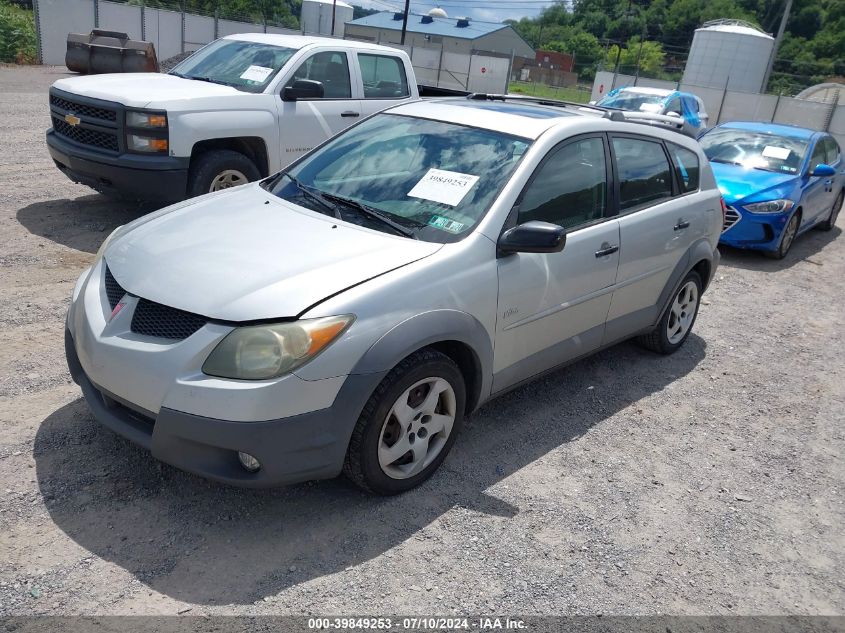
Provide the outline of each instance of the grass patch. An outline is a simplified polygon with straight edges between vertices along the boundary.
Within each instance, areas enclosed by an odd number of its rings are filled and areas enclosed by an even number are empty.
[[[6,0],[0,0],[0,62],[26,64],[36,63],[36,36],[33,11],[9,4]]]
[[[544,98],[571,101],[579,103],[586,103],[590,101],[591,92],[585,89],[569,87],[554,87],[543,84],[516,82],[511,82],[507,88],[510,93],[530,95]]]

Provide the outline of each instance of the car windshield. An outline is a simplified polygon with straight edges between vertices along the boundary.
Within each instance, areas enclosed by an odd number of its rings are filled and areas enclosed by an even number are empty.
[[[749,168],[782,173],[797,174],[801,166],[808,147],[808,143],[800,139],[729,127],[716,127],[700,138],[700,143],[710,162],[734,164]]]
[[[389,114],[379,114],[343,133],[270,182],[268,186],[275,195],[303,206],[378,230],[404,234],[422,240],[442,243],[458,241],[467,235],[480,221],[530,145],[530,140],[498,132],[449,123]]]
[[[231,86],[244,92],[260,93],[297,50],[293,48],[289,48],[254,42],[224,39],[219,39],[202,48],[172,69],[169,74],[181,77]]]
[[[607,108],[633,111],[659,112],[662,106],[664,97],[659,95],[622,91],[614,95],[608,95],[596,104]]]

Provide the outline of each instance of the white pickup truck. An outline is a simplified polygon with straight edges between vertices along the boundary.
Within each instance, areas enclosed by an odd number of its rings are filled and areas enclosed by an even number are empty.
[[[274,173],[361,118],[403,101],[420,98],[410,60],[403,51],[373,44],[326,38],[264,34],[239,34],[216,40],[189,57],[167,74],[147,73],[79,76],[55,81],[49,95],[52,127],[47,133],[47,145],[56,166],[71,179],[102,192],[160,201],[173,201],[246,183]]]

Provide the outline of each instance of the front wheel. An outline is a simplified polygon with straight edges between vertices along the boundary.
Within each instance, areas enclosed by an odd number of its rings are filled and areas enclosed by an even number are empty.
[[[796,212],[790,218],[782,234],[777,250],[773,251],[765,251],[764,254],[773,259],[781,259],[785,258],[794,242],[796,236],[800,225],[800,213]]]
[[[683,345],[690,333],[696,319],[699,308],[702,285],[701,279],[697,272],[691,270],[684,279],[657,327],[653,331],[638,338],[638,342],[646,348],[661,354],[667,355],[675,352]]]
[[[424,349],[406,358],[383,379],[364,407],[352,435],[344,464],[344,474],[357,485],[371,492],[384,495],[398,494],[417,486],[433,474],[446,457],[462,424],[466,397],[464,379],[457,365],[447,356],[431,349]]]
[[[189,172],[188,197],[193,197],[245,184],[252,181],[258,180],[261,176],[258,169],[251,159],[241,153],[231,150],[211,150],[201,154],[194,159]]]

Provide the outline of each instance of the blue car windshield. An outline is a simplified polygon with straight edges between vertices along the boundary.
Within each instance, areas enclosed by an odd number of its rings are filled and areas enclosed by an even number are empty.
[[[710,162],[740,165],[746,168],[789,174],[797,174],[800,169],[809,144],[801,139],[730,127],[716,127],[700,138],[700,143]]]
[[[662,107],[664,97],[659,95],[647,94],[632,92],[620,92],[614,95],[609,95],[599,101],[597,105],[613,109],[617,109],[631,111],[636,111],[659,112]]]
[[[479,223],[530,145],[530,140],[495,131],[424,119],[384,113],[377,115],[351,128],[312,153],[270,182],[267,187],[279,197],[349,222],[426,241],[445,243],[461,240]]]

